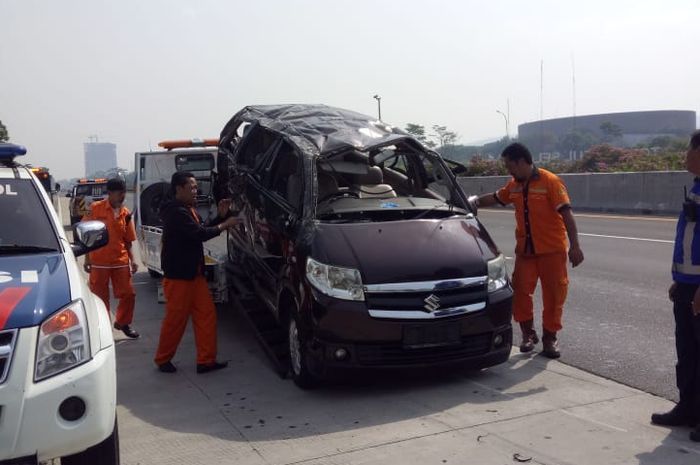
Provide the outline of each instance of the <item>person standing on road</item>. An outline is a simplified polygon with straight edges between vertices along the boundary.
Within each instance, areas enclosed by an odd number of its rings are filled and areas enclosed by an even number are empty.
[[[119,301],[114,322],[114,328],[122,331],[128,338],[139,338],[139,333],[131,328],[135,304],[135,294],[132,282],[132,274],[137,272],[138,266],[132,256],[132,243],[136,238],[132,217],[127,207],[123,205],[126,193],[126,184],[122,179],[112,178],[106,183],[107,198],[99,201],[93,202],[90,206],[90,213],[82,218],[83,221],[96,220],[105,223],[109,236],[109,241],[106,246],[91,252],[85,257],[84,269],[89,275],[89,286],[93,293],[100,297],[109,312],[110,308],[110,299],[109,284],[111,280],[114,295]]]
[[[204,373],[221,369],[227,366],[227,362],[216,361],[217,343],[216,310],[204,274],[205,263],[202,244],[235,224],[238,220],[230,213],[231,199],[223,199],[218,202],[218,216],[205,224],[195,210],[197,190],[197,182],[193,174],[188,172],[176,172],[171,178],[171,187],[175,200],[164,204],[160,212],[163,223],[161,266],[164,274],[163,285],[166,301],[166,312],[162,323],[158,347],[154,360],[161,372],[172,373],[177,370],[172,361],[185,330],[189,317],[192,316],[197,355],[196,373]]]
[[[653,424],[668,426],[695,426],[695,430],[690,433],[690,440],[700,442],[700,225],[700,129],[692,134],[686,156],[686,169],[696,176],[689,195],[687,195],[677,224],[673,255],[672,274],[673,282],[669,289],[669,297],[673,304],[677,355],[676,380],[679,393],[679,402],[671,411],[664,413],[654,413],[651,418]]]
[[[534,165],[529,151],[522,143],[512,143],[504,149],[502,156],[505,166],[512,178],[505,186],[496,192],[480,196],[471,196],[470,200],[476,207],[515,204],[516,234],[515,267],[512,280],[514,289],[513,312],[515,321],[519,323],[522,333],[521,352],[531,352],[539,340],[534,328],[533,295],[539,278],[542,286],[543,312],[543,355],[552,358],[560,357],[556,333],[562,329],[562,315],[568,289],[567,258],[567,234],[569,239],[568,258],[574,268],[582,263],[584,258],[578,239],[577,229],[566,187],[558,176]]]

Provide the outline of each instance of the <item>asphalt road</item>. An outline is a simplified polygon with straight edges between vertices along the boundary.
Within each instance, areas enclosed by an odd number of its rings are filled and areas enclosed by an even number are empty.
[[[671,218],[584,214],[576,214],[581,246],[585,256],[585,262],[575,269],[570,269],[570,290],[564,313],[564,328],[560,335],[563,362],[585,370],[672,400],[678,400],[675,385],[675,347],[672,307],[666,293],[671,281],[670,270],[676,219]],[[515,244],[514,233],[514,215],[512,210],[480,210],[478,217],[488,230],[504,254],[512,257]],[[539,291],[535,297],[536,314],[542,310]],[[536,315],[536,325],[540,327],[541,318]]]

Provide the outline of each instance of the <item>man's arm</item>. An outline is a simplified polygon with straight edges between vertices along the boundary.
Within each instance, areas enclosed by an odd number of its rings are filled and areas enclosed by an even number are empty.
[[[559,209],[559,212],[563,219],[569,240],[570,246],[568,254],[571,263],[574,268],[584,261],[584,256],[579,244],[578,237],[577,227],[570,205],[566,205]]]
[[[477,206],[481,208],[482,207],[488,207],[496,205],[503,205],[499,200],[496,192],[492,192],[494,193],[485,194],[477,197],[477,202],[478,200]]]

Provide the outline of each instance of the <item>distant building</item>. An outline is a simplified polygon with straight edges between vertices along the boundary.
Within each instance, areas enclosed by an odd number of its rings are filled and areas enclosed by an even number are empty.
[[[608,143],[624,147],[633,147],[642,143],[646,144],[659,137],[666,136],[687,137],[696,127],[696,111],[664,110],[662,111],[640,111],[589,115],[551,119],[525,123],[518,126],[518,138],[530,148],[536,160],[561,159],[578,159],[586,148],[597,143]]]
[[[117,167],[117,163],[116,144],[100,142],[89,142],[84,143],[85,165],[85,176],[89,177],[99,172],[104,172]]]

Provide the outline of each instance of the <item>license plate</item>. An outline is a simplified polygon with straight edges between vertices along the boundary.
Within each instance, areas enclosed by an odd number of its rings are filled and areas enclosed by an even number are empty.
[[[458,344],[460,341],[460,325],[457,323],[450,324],[428,325],[405,325],[403,331],[403,346],[406,348],[422,348]]]

